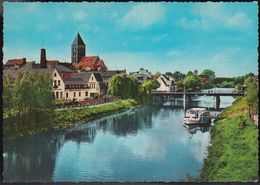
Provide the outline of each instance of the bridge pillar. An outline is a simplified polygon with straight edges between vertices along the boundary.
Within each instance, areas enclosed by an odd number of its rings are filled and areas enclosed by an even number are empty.
[[[219,109],[220,108],[220,104],[221,100],[220,101],[220,96],[215,96],[216,100],[216,109]]]

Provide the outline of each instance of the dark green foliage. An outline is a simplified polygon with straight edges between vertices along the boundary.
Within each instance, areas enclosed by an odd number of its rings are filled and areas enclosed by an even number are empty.
[[[3,100],[4,118],[3,129],[4,137],[16,136],[17,135],[22,135],[27,132],[32,132],[32,130],[44,130],[50,127],[50,123],[49,118],[52,116],[54,107],[54,100],[52,90],[52,82],[51,78],[48,74],[36,73],[31,74],[25,73],[20,75],[15,79],[13,79],[8,76],[3,76]]]
[[[35,73],[31,74],[25,73],[20,75],[16,79],[12,79],[8,76],[4,76],[3,81],[3,95],[4,113],[4,117],[6,117],[17,114],[20,115],[30,112],[38,112],[53,109],[53,100],[54,100],[52,92],[52,81],[49,75],[47,74]]]
[[[258,95],[258,90],[257,85],[255,81],[256,80],[251,79],[251,77],[248,77],[250,78],[246,81],[247,91],[246,90],[247,98],[247,102],[249,106],[253,112],[254,114],[258,114],[258,100],[259,102]]]

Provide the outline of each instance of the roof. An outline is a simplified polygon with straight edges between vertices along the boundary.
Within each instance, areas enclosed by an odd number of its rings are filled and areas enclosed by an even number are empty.
[[[106,65],[105,65],[103,60],[102,60],[97,56],[89,56],[85,57],[81,57],[80,61],[79,62],[76,66],[82,67],[81,68],[82,70],[86,70],[86,68],[88,68],[92,71],[97,71],[99,67],[100,69],[101,67],[104,71],[105,70],[107,69]]]
[[[104,77],[112,77],[114,75],[119,74],[126,73],[126,70],[109,70],[107,71],[99,71],[100,74]]]
[[[161,79],[165,85],[165,86],[169,86],[162,77]]]
[[[79,33],[78,33],[73,42],[72,45],[85,45]]]
[[[145,76],[149,77],[150,79],[152,76],[151,72],[149,72],[145,70],[141,70],[136,72],[131,73],[131,75],[138,77]]]
[[[22,65],[26,64],[26,59],[24,58],[22,59],[12,59],[7,61],[5,65],[8,65],[6,66],[11,65]]]
[[[47,60],[47,65],[58,65],[59,63],[59,61],[57,60]]]
[[[103,81],[102,77],[100,73],[93,73],[94,76],[98,82],[99,82]]]
[[[81,79],[83,81],[88,82],[91,75],[91,72],[82,72],[78,73],[74,72],[75,73],[61,73],[62,80],[63,78],[64,80],[71,79]]]
[[[42,68],[39,66],[41,65],[34,62],[27,62],[24,66],[18,69],[6,69],[4,70],[4,74],[8,75],[15,78],[20,72],[20,74],[28,72],[30,73],[37,72],[47,73],[52,74],[55,69],[59,72],[74,72],[74,71],[64,66],[60,65],[53,66],[49,66],[46,68]]]

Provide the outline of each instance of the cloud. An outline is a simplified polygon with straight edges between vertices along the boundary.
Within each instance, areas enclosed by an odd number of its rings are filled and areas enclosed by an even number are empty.
[[[225,3],[214,3],[210,2],[208,3],[204,3],[200,4],[197,6],[195,6],[191,13],[193,18],[191,18],[183,17],[175,22],[185,28],[197,29],[210,30],[214,30],[217,28],[238,29],[245,29],[251,26],[252,22],[245,13],[241,12],[236,12],[228,11],[224,4]]]
[[[123,28],[131,28],[135,30],[139,30],[144,29],[153,25],[163,20],[164,18],[165,11],[163,6],[161,4],[155,3],[145,3],[147,4],[142,4],[134,6],[123,18],[119,20],[119,25]]]
[[[86,19],[86,15],[88,15],[83,11],[80,10],[78,11],[73,12],[73,17],[75,21],[82,21]]]
[[[172,57],[175,56],[173,57],[177,56],[181,56],[181,52],[176,50],[173,50],[169,52],[168,51],[167,56],[170,56]]]

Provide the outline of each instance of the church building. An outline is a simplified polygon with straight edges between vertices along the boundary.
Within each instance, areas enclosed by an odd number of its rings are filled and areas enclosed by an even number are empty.
[[[71,46],[71,60],[72,64],[78,64],[81,58],[82,57],[86,56],[86,48],[85,44],[82,39],[79,33],[78,33]]]

